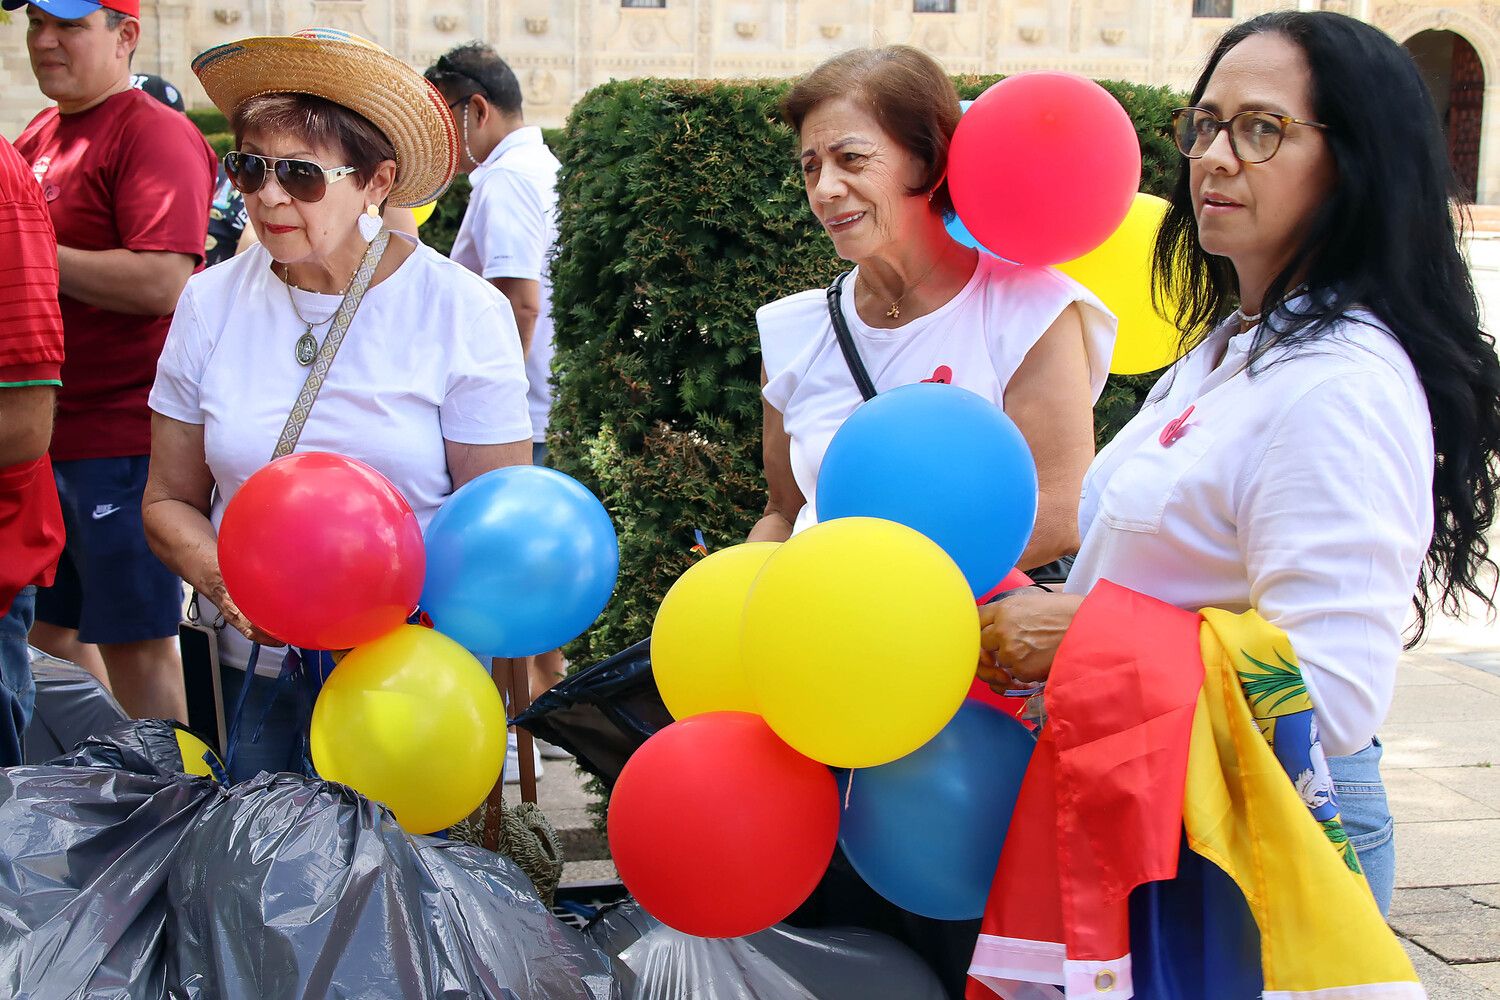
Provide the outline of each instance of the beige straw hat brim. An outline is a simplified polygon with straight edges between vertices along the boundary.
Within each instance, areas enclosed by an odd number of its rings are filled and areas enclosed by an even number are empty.
[[[397,178],[389,199],[393,206],[416,207],[436,200],[449,185],[457,168],[457,137],[453,119],[440,93],[415,70],[367,40],[335,28],[309,28],[292,35],[251,37],[211,48],[196,57],[191,66],[215,106],[231,117],[246,100],[269,93],[303,93],[321,97],[359,113],[383,132],[396,150]]]

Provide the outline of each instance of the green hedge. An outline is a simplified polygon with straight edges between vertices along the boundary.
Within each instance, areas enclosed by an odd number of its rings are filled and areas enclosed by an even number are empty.
[[[200,109],[189,109],[186,113],[189,119],[207,136],[218,134],[230,134],[231,130],[226,116],[214,106]]]
[[[777,121],[776,102],[787,84],[632,79],[609,83],[587,94],[570,115],[560,191],[560,248],[553,267],[557,394],[549,435],[554,463],[602,496],[620,533],[621,565],[618,592],[594,628],[567,650],[573,663],[592,663],[646,636],[664,591],[692,562],[693,530],[702,529],[711,550],[742,541],[766,501],[760,447],[759,355],[755,308],[792,292],[825,285],[843,267],[806,204],[791,131]],[[1145,159],[1143,188],[1162,194],[1179,158],[1166,134],[1167,113],[1182,97],[1165,89],[1106,82],[1137,124]],[[1105,441],[1135,410],[1150,377],[1112,379],[1096,413],[1099,438]],[[962,97],[974,97],[997,78],[963,77],[955,80]]]

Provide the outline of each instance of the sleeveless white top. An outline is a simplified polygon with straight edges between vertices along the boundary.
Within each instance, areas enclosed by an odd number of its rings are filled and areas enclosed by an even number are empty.
[[[1051,268],[1015,265],[981,253],[975,272],[958,294],[934,312],[890,330],[871,327],[860,320],[853,302],[858,269],[843,283],[842,310],[859,353],[878,393],[911,383],[940,380],[968,389],[1003,407],[1006,386],[1031,349],[1068,306],[1079,302],[1088,356],[1090,383],[1095,401],[1103,390],[1114,344],[1116,320],[1099,299],[1076,282]],[[794,523],[794,534],[817,522],[815,501],[818,471],[832,436],[862,401],[837,340],[828,311],[825,289],[813,289],[772,302],[756,311],[765,371],[764,398],[781,413],[791,441],[791,463],[796,481],[807,501]]]

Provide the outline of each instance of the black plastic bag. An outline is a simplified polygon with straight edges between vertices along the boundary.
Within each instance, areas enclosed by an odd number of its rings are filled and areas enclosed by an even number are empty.
[[[45,763],[69,751],[85,738],[102,732],[127,719],[126,713],[98,680],[83,667],[33,650],[31,668],[35,684],[35,703],[32,717],[25,732],[23,749],[25,764]]]
[[[475,848],[404,834],[385,809],[341,785],[286,774],[262,775],[233,787],[200,814],[174,867],[167,894],[177,919],[169,968],[178,982],[202,975],[195,987],[216,1000],[270,1000],[299,998],[495,998],[499,1000],[606,1000],[618,996],[608,960],[578,932],[556,920],[537,898],[526,876],[506,859]]]
[[[901,944],[876,932],[857,929],[799,930],[782,924],[743,938],[707,939],[683,934],[661,924],[631,900],[600,913],[585,932],[614,961],[624,1000],[944,1000],[945,993],[934,975],[920,959]]]
[[[386,809],[344,786],[291,775],[265,775],[227,790],[211,778],[184,775],[179,727],[160,721],[126,723],[90,738],[56,764],[0,769],[0,996],[44,1000],[107,998],[128,1000],[266,1000],[313,997],[409,1000],[482,997],[509,1000],[614,1000],[618,995],[609,960],[580,933],[554,918],[537,898],[524,874],[507,860],[481,850],[402,832]]]
[[[674,721],[661,698],[652,674],[648,638],[594,665],[575,672],[541,695],[532,706],[513,721],[535,735],[572,753],[581,769],[600,778],[611,788],[630,756],[654,733]]]
[[[124,720],[83,739],[71,751],[49,762],[53,765],[112,768],[137,774],[169,777],[185,774],[216,778],[221,784],[227,783],[221,761],[201,738],[176,722],[167,720]]]
[[[170,872],[201,809],[223,792],[212,780],[181,775],[138,774],[110,768],[79,766],[26,766],[0,770],[0,982],[0,996],[48,1000],[78,997],[160,1000],[167,991],[163,944],[173,917],[164,892]]]

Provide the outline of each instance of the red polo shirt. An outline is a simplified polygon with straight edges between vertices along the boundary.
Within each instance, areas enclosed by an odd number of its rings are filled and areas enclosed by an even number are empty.
[[[0,393],[22,386],[58,385],[63,354],[63,331],[57,299],[58,273],[52,226],[39,188],[32,180],[30,167],[4,137],[0,137]],[[0,468],[0,615],[7,613],[17,591],[31,583],[50,584],[64,540],[64,527],[50,463],[46,455],[34,461]]]
[[[61,116],[55,107],[39,113],[15,144],[30,166],[49,209],[58,244],[80,250],[168,251],[189,255],[202,262],[216,167],[214,154],[195,126],[184,116],[132,87],[86,111]],[[150,418],[147,399],[171,318],[131,315],[102,310],[63,295],[60,300],[67,350],[51,454],[54,461],[149,454]]]

